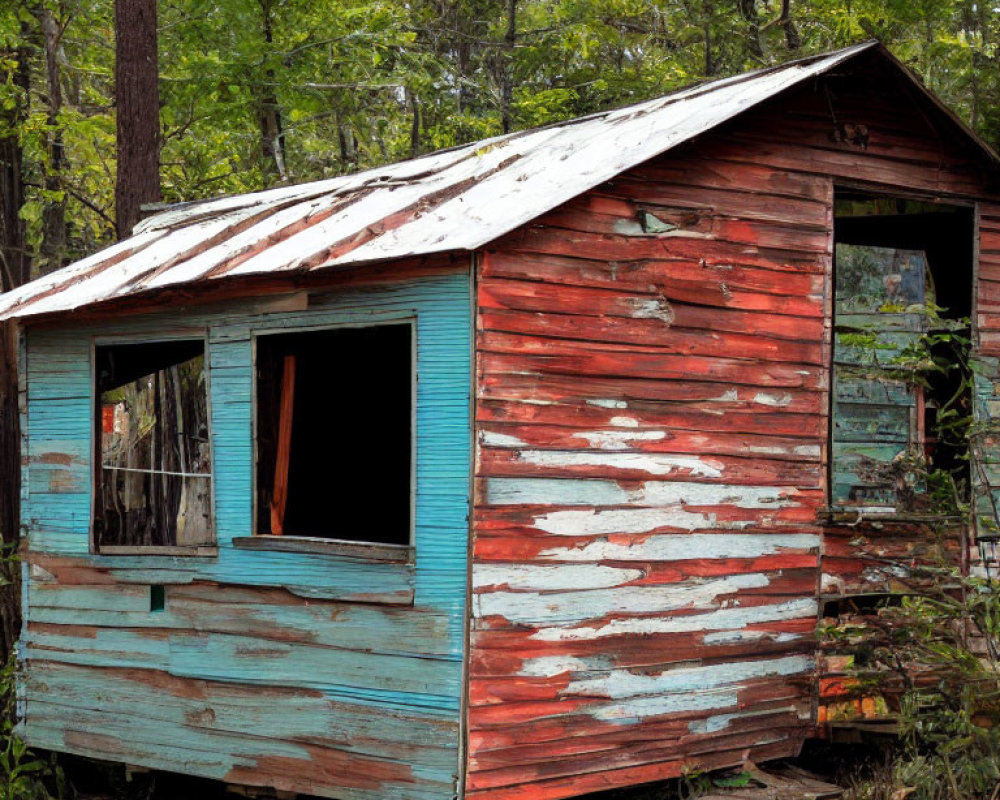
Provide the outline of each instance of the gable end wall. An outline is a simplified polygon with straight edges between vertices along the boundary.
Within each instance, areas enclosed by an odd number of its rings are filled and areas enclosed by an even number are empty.
[[[909,191],[969,203],[982,193],[979,168],[946,143],[922,115],[894,95],[834,95],[838,120],[868,125],[867,148],[835,141],[827,96],[821,87],[809,87],[589,192],[489,247],[480,257],[478,292],[476,489],[467,796],[493,800],[557,798],[677,776],[685,769],[718,767],[795,754],[815,724],[817,594],[829,533],[816,520],[826,501],[833,189],[836,183],[865,183],[889,193]],[[995,205],[984,221],[980,289],[984,347],[997,348],[993,280],[998,277]],[[845,552],[839,568],[860,573],[860,561]],[[644,210],[654,215],[644,231],[638,220]]]

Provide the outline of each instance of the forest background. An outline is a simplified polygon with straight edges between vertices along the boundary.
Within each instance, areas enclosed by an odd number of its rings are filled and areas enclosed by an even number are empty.
[[[122,238],[150,207],[335,176],[505,132],[544,124],[650,98],[690,84],[874,38],[881,40],[995,148],[1000,144],[1000,5],[969,0],[153,0],[0,0],[0,290],[6,291]],[[16,551],[19,460],[13,342],[9,329],[0,331],[0,537],[7,557],[0,562],[0,653],[9,652],[19,630]]]
[[[158,140],[158,165],[153,161],[155,191],[146,190],[139,202],[181,202],[334,176],[513,130],[535,126],[657,96],[692,82],[722,76],[878,37],[992,145],[1000,145],[1000,7],[971,0],[159,0],[0,0],[0,264],[3,290],[92,252],[127,232],[139,211],[115,206],[122,121]],[[116,96],[116,38],[120,60],[131,59]],[[152,104],[148,86],[136,101],[132,85],[152,74]],[[142,164],[130,179],[149,183]],[[129,139],[123,140],[121,157],[128,159]]]

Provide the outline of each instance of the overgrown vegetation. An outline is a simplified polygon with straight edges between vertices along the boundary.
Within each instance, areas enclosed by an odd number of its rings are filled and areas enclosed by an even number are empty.
[[[10,657],[0,671],[0,800],[52,800],[53,796],[48,790],[46,782],[58,781],[58,777],[50,764],[33,754],[15,733],[16,701],[15,682],[16,660]]]
[[[50,764],[33,754],[16,734],[17,710],[16,680],[17,660],[15,654],[10,654],[0,668],[0,800],[52,800],[46,781],[61,785],[61,776]],[[1,546],[0,551],[0,582],[7,582],[6,576],[16,575],[19,561],[10,546]],[[57,793],[60,797],[62,792],[57,789]]]
[[[962,464],[936,464],[921,453],[903,452],[895,465],[910,487],[920,487],[920,510],[940,519],[925,528],[938,542],[927,550],[937,557],[908,565],[907,588],[874,609],[865,617],[824,633],[853,647],[858,654],[855,671],[860,692],[881,695],[899,715],[900,739],[895,749],[850,789],[853,800],[993,800],[1000,795],[1000,593],[988,564],[974,565],[971,574],[959,564],[959,556],[946,542],[955,529],[967,529],[985,541],[995,537],[1000,519],[983,444],[996,436],[995,424],[975,420],[972,405],[977,375],[993,380],[993,367],[972,357],[968,320],[943,320],[939,308],[931,305],[917,310],[925,316],[924,334],[879,363],[876,338],[869,366],[888,379],[929,390],[943,379],[953,389],[942,398],[932,434],[938,443],[963,452]]]

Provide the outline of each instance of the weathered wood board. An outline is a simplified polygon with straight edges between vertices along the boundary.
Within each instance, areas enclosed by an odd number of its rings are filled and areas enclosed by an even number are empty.
[[[468,797],[541,800],[675,776],[686,770],[795,753],[816,722],[818,592],[892,591],[889,565],[877,581],[868,555],[852,547],[844,529],[824,526],[828,487],[834,185],[847,184],[892,194],[911,191],[961,199],[984,192],[969,153],[943,145],[933,124],[889,89],[831,88],[837,119],[868,125],[867,147],[833,140],[827,92],[809,87],[614,179],[488,247],[480,260],[478,289],[476,490],[469,717]],[[912,525],[886,557],[915,558]]]
[[[750,103],[729,90],[724,114],[699,90],[606,118],[642,154],[678,147],[613,176],[597,138],[577,147],[570,126],[434,156],[340,184],[212,204],[226,219],[167,214],[157,222],[181,233],[139,232],[129,252],[60,297],[54,282],[15,302],[41,315],[22,355],[26,621],[22,646],[24,731],[32,745],[295,792],[354,800],[553,799],[792,754],[815,729],[822,686],[816,627],[824,601],[895,590],[896,562],[925,557],[918,524],[861,536],[848,524],[827,524],[831,486],[851,471],[832,469],[831,407],[851,405],[850,439],[874,431],[893,447],[912,400],[902,388],[874,409],[864,384],[832,397],[834,192],[842,188],[979,206],[975,320],[977,419],[1000,416],[1000,214],[979,147],[954,136],[956,129],[876,50],[846,70],[800,81],[777,69],[753,79],[795,88],[774,100]],[[417,348],[415,561],[240,544],[254,532],[253,337],[256,332],[415,319]],[[217,546],[199,554],[93,555],[90,544],[93,411],[91,348],[94,335],[153,339],[167,335],[206,338]],[[540,216],[525,217],[549,181],[545,168],[561,153],[583,168],[564,186],[548,186],[561,203],[578,179],[593,187]],[[402,254],[439,252],[467,247],[440,259],[371,264],[355,273],[321,268]],[[700,112],[667,130],[680,96]],[[981,464],[988,483],[1000,460],[987,437]],[[53,315],[99,298],[109,302],[74,313],[75,328]],[[330,475],[351,467],[350,453],[330,453]],[[362,404],[364,387],[344,387]]]
[[[27,400],[23,512],[27,530],[26,577],[27,616],[21,650],[25,674],[23,731],[30,745],[242,783],[352,800],[452,798],[459,774],[471,425],[469,417],[471,330],[468,267],[424,279],[409,277],[403,265],[398,285],[340,289],[315,298],[305,310],[257,314],[252,303],[231,303],[226,310],[156,313],[79,330],[28,330],[24,384]],[[397,563],[334,553],[297,553],[233,547],[233,540],[252,535],[252,335],[265,330],[414,319],[417,327],[415,563]],[[90,359],[92,336],[145,338],[181,334],[207,338],[217,552],[200,555],[92,555],[89,540],[93,402]],[[330,452],[330,481],[350,465],[350,452]],[[151,604],[151,586],[163,586],[163,610]],[[331,492],[330,520],[336,524],[336,492]],[[344,386],[364,403],[364,387]],[[371,508],[371,525],[379,525],[378,508]],[[351,419],[331,419],[330,425],[352,425]]]

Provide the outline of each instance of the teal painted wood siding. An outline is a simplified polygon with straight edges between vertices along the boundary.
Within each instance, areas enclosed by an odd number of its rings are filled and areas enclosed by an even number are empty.
[[[227,780],[352,800],[453,797],[459,768],[470,473],[470,380],[471,323],[469,275],[464,271],[371,288],[343,289],[310,298],[309,310],[261,313],[261,301],[233,302],[220,310],[143,314],[89,328],[28,330],[23,388],[27,399],[23,515],[29,543],[26,627],[22,643],[24,731],[30,745]],[[415,564],[382,563],[344,556],[238,549],[232,540],[253,534],[253,335],[278,329],[415,320],[417,346]],[[135,337],[141,340],[184,335],[206,336],[218,556],[98,555],[90,553],[93,392],[90,361],[93,337]],[[151,612],[150,586],[164,586],[164,610]],[[331,453],[331,480],[342,467],[349,454]],[[379,508],[371,508],[372,524],[378,525]]]

